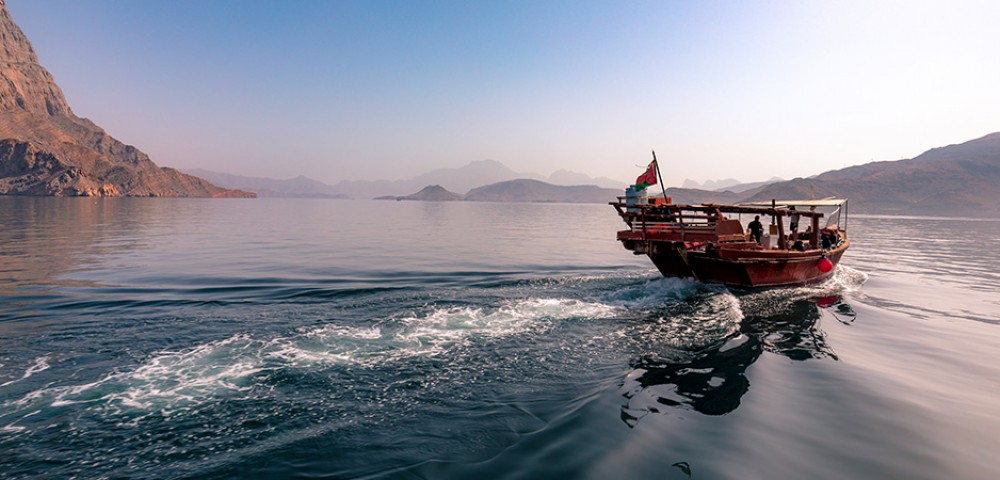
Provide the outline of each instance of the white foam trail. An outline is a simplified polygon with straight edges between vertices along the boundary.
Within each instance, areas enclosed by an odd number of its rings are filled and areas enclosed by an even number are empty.
[[[50,367],[48,363],[49,356],[46,356],[36,358],[34,364],[27,368],[22,377],[0,384],[0,387],[4,387],[29,378],[36,373],[46,370]]]
[[[134,369],[112,373],[92,382],[78,385],[48,386],[28,393],[21,398],[1,405],[13,413],[48,408],[70,407],[90,409],[115,415],[127,414],[126,423],[136,423],[152,412],[172,415],[223,397],[244,393],[259,385],[257,377],[264,372],[279,370],[308,370],[336,365],[355,365],[365,367],[392,365],[401,358],[426,357],[450,353],[478,338],[504,337],[550,328],[552,322],[614,316],[619,308],[603,304],[570,299],[535,299],[510,302],[495,308],[463,307],[435,307],[423,315],[384,320],[380,326],[356,326],[330,325],[271,340],[261,340],[242,334],[175,352],[159,352]],[[43,357],[25,373],[25,378],[49,367]],[[6,429],[24,428],[11,424]]]
[[[644,343],[683,349],[702,347],[730,337],[737,332],[744,317],[739,300],[729,292],[712,293],[687,308],[673,309],[649,321],[637,324],[624,334],[628,338],[640,338]]]
[[[243,391],[251,386],[250,377],[262,370],[262,363],[257,356],[260,343],[242,334],[221,341],[200,345],[184,352],[161,352],[134,370],[113,373],[93,382],[79,385],[48,387],[31,392],[8,405],[24,408],[36,408],[47,403],[52,407],[62,407],[77,404],[85,404],[117,412],[125,410],[157,410],[168,414],[174,410],[201,403],[217,396],[222,392]]]
[[[837,286],[841,291],[848,292],[853,292],[858,290],[869,280],[869,275],[866,273],[848,266],[838,265],[832,280],[833,285]]]
[[[632,310],[640,310],[663,306],[666,300],[681,300],[689,297],[702,290],[716,288],[698,282],[692,279],[672,277],[657,277],[637,286],[630,287],[611,292],[602,300]],[[719,288],[719,292],[725,290]]]
[[[510,336],[548,329],[553,321],[593,318],[607,318],[617,314],[618,308],[600,303],[568,299],[539,299],[535,298],[512,302],[495,309],[475,307],[449,307],[437,309],[422,317],[408,317],[400,320],[404,327],[398,335],[404,349],[413,355],[436,355],[459,346],[466,346],[476,337],[493,338]]]
[[[269,347],[262,356],[273,364],[303,368],[309,368],[314,366],[357,363],[375,350],[373,346],[383,343],[383,334],[381,328],[364,326],[358,327],[333,324],[312,330],[297,336],[279,338],[269,342]]]
[[[317,366],[348,364],[371,367],[388,364],[407,358],[440,355],[468,345],[476,338],[497,338],[539,331],[550,327],[552,322],[594,318],[605,318],[617,315],[621,308],[600,303],[561,298],[532,298],[508,302],[495,308],[481,307],[434,307],[425,313],[386,320],[377,326],[348,326],[337,324],[326,325],[294,336],[278,338],[268,343],[259,356],[268,362],[282,367],[311,368]]]
[[[241,335],[219,342],[199,346],[190,351],[181,353],[166,353],[153,358],[150,362],[129,373],[113,379],[128,386],[123,392],[109,395],[107,399],[112,402],[119,402],[124,406],[143,409],[169,408],[189,404],[198,404],[225,391],[237,392],[249,389],[249,378],[262,370],[262,363],[254,350],[258,348],[258,342]]]

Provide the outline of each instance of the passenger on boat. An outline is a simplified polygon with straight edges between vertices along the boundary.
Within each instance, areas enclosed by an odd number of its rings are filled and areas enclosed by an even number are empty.
[[[798,213],[791,213],[789,218],[790,222],[791,237],[796,238],[800,216]],[[790,206],[789,209],[791,211],[795,211],[795,206]]]
[[[751,240],[759,244],[761,243],[762,236],[763,232],[763,227],[759,219],[759,215],[756,215],[753,221],[748,224],[748,231]]]
[[[836,234],[832,231],[828,229],[823,229],[821,232],[821,241],[823,250],[832,248],[835,244],[836,240]]]
[[[727,218],[722,214],[720,209],[716,208],[716,209],[709,211],[707,215],[707,220],[709,224],[714,224],[721,220]]]

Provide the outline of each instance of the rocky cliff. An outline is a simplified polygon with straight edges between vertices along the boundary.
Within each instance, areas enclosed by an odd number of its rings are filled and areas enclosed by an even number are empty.
[[[41,65],[29,41],[10,16],[4,0],[0,0],[0,195],[91,196],[248,197],[255,196],[251,193],[220,188],[202,179],[168,168],[160,168],[142,152],[113,138],[91,121],[74,115],[62,92],[49,72]]]

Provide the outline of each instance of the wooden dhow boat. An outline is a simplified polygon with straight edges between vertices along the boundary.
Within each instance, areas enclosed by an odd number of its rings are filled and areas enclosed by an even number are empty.
[[[629,228],[618,232],[617,238],[625,248],[637,255],[647,255],[664,276],[693,278],[705,282],[745,288],[796,286],[822,281],[830,277],[850,243],[846,235],[847,199],[787,200],[729,205],[717,204],[687,205],[671,203],[669,197],[645,197],[633,188],[615,202],[610,202]],[[758,240],[745,228],[742,220],[748,216],[761,218],[760,227],[767,227]]]

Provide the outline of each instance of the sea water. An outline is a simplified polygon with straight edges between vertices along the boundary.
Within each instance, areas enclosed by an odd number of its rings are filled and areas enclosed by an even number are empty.
[[[1000,243],[1000,220],[851,216],[848,228],[853,243],[831,280],[815,286],[747,292],[659,276],[645,257],[632,256],[613,239],[622,222],[608,205],[256,199],[92,199],[0,198],[0,478],[634,478],[987,479],[1000,477],[1000,278],[993,246]]]

